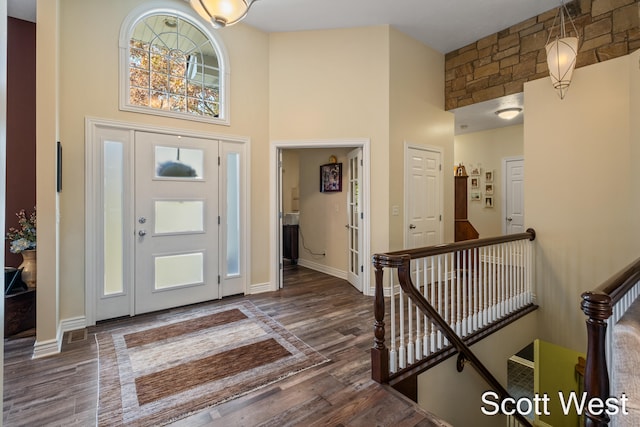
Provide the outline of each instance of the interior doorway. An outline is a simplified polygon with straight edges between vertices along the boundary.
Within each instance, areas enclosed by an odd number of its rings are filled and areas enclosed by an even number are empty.
[[[525,231],[524,194],[524,175],[525,171],[524,160],[523,156],[512,157],[504,158],[502,167],[504,180],[503,185],[504,190],[503,195],[502,230],[503,234],[508,234],[521,233]]]
[[[287,270],[299,266],[305,267],[347,280],[362,293],[369,294],[373,291],[365,288],[370,273],[368,263],[369,246],[368,201],[368,161],[369,151],[368,140],[333,141],[287,141],[272,143],[272,157],[275,174],[272,190],[272,211],[275,217],[272,234],[272,282],[274,290],[283,287]],[[322,168],[334,173],[339,167],[341,180],[325,188],[322,187]]]

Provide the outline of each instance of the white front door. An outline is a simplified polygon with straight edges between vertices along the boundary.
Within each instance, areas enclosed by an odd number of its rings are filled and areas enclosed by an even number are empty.
[[[415,146],[407,146],[405,150],[405,248],[415,248],[435,245],[441,243],[441,161],[442,154],[438,151]]]
[[[348,280],[357,290],[362,291],[362,282],[361,278],[364,266],[362,264],[361,254],[363,230],[363,215],[361,197],[362,163],[362,149],[358,148],[348,153],[348,190],[347,198],[348,202],[347,211],[348,216],[347,221],[349,252],[349,263]]]
[[[143,132],[135,132],[135,276],[134,280],[135,296],[134,312],[137,314],[219,298],[218,179],[218,141]]]
[[[508,158],[503,160],[503,166],[505,181],[504,185],[505,191],[504,209],[503,216],[503,234],[510,234],[521,233],[525,231],[524,216],[524,158]]]

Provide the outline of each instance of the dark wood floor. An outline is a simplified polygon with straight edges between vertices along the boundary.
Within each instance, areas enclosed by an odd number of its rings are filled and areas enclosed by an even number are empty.
[[[329,358],[331,363],[316,367],[239,398],[200,412],[175,423],[175,426],[441,426],[447,424],[419,409],[410,401],[395,392],[370,380],[369,350],[372,344],[372,299],[361,295],[345,281],[300,267],[285,271],[285,286],[283,290],[245,297],[304,341]],[[135,318],[104,323],[86,330],[65,334],[62,354],[37,360],[31,360],[34,338],[5,339],[4,390],[4,426],[28,425],[81,426],[95,425],[98,388],[98,354],[94,334],[125,322],[137,322]]]

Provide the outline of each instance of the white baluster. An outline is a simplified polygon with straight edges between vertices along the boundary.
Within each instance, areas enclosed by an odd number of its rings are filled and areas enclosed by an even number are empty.
[[[406,358],[405,335],[405,324],[404,297],[404,293],[401,287],[399,293],[399,312],[400,316],[399,323],[400,335],[399,333],[400,343],[398,351],[399,355],[399,368],[402,369],[406,367]]]
[[[391,330],[390,334],[391,338],[390,349],[390,360],[389,369],[391,373],[397,372],[397,360],[396,337],[396,303],[394,277],[395,269],[390,269],[391,273],[390,284],[391,288],[390,295],[390,322]]]

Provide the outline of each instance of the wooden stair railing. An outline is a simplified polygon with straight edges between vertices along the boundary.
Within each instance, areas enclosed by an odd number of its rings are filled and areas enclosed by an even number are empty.
[[[640,258],[633,262],[607,280],[594,290],[582,293],[581,309],[588,318],[586,322],[587,328],[587,349],[584,379],[588,402],[591,398],[598,398],[604,401],[610,397],[610,374],[607,363],[607,352],[612,353],[611,338],[612,328],[607,329],[607,324],[615,325],[629,307],[640,295]],[[587,406],[585,417],[585,427],[605,427],[609,425],[610,419],[606,412],[595,414],[589,411]]]
[[[462,270],[466,276],[483,261],[478,259],[484,257],[484,262],[502,264],[502,276],[512,274],[503,267],[509,260],[513,260],[514,256],[498,252],[500,257],[495,256],[496,252],[489,252],[489,256],[478,252],[477,249],[526,240],[535,240],[535,230],[529,229],[524,233],[467,241],[416,249],[373,255],[376,283],[374,309],[375,320],[374,331],[374,345],[371,350],[372,378],[379,383],[390,383],[390,352],[385,343],[385,306],[383,271],[385,267],[397,270],[400,288],[417,308],[445,338],[450,344],[454,352],[458,353],[457,367],[461,372],[466,362],[470,362],[473,367],[490,386],[497,392],[501,399],[510,397],[505,389],[475,355],[469,347],[474,342],[494,331],[499,323],[507,324],[518,316],[522,316],[538,307],[530,303],[520,306],[508,315],[511,320],[501,319],[469,334],[463,339],[430,303],[420,291],[420,286],[415,286],[412,277],[412,260],[432,256],[470,251],[460,263],[460,256],[453,258],[456,270]],[[516,412],[515,417],[522,425],[532,425],[528,419]],[[443,360],[452,353],[446,354],[445,348],[435,355]],[[416,375],[416,366],[407,367]],[[425,323],[425,336],[427,327]],[[426,281],[423,287],[427,287]]]

